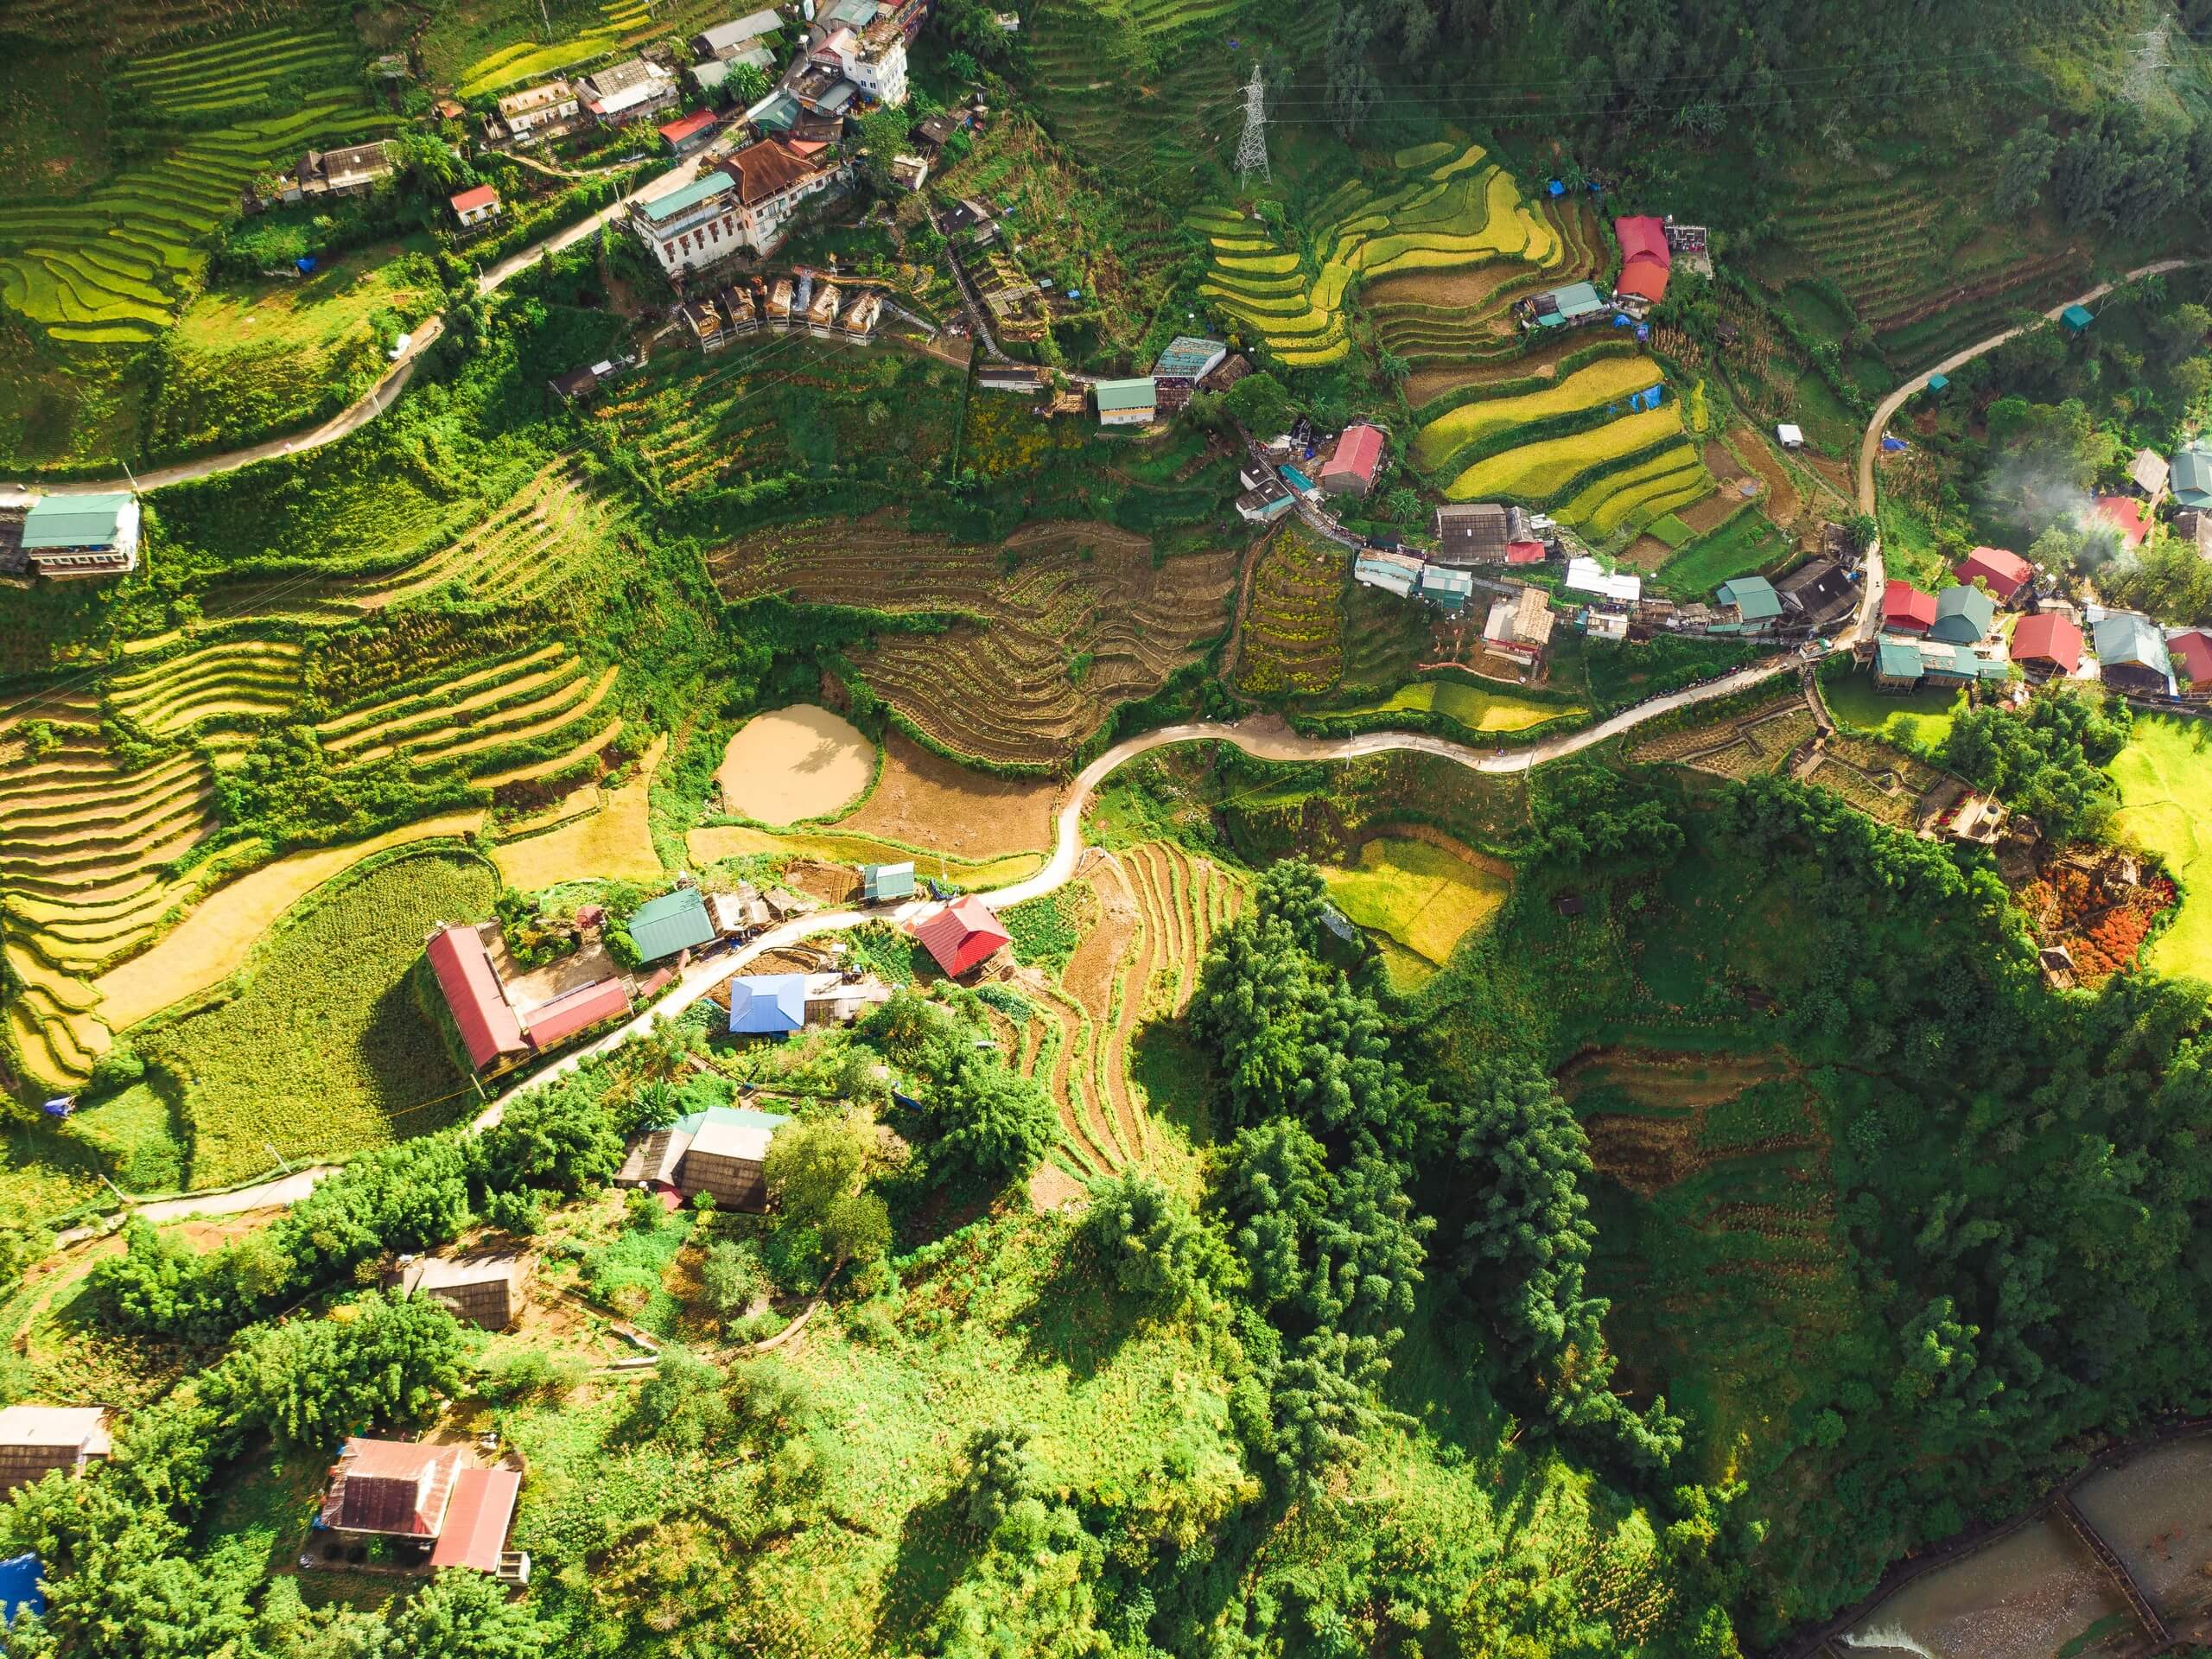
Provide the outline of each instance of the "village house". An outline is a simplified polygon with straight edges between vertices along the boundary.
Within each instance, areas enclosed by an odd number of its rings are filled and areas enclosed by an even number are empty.
[[[1101,426],[1144,425],[1151,423],[1157,416],[1156,389],[1150,377],[1096,381],[1091,389]]]
[[[1236,499],[1236,506],[1239,515],[1248,522],[1256,524],[1272,523],[1295,509],[1296,499],[1281,480],[1269,473],[1262,473],[1256,477],[1247,490]]]
[[[2085,642],[2081,630],[2071,619],[2056,611],[2046,611],[2020,620],[2015,626],[2010,641],[2009,654],[2012,661],[2020,664],[2030,681],[2074,676],[2081,666]]]
[[[726,63],[745,60],[752,52],[760,51],[772,59],[759,43],[762,37],[777,31],[783,22],[779,11],[763,9],[712,27],[690,38],[690,43],[696,58]]]
[[[1228,358],[1227,343],[1203,337],[1179,336],[1173,339],[1159,355],[1153,370],[1157,411],[1170,415],[1187,407],[1195,387]]]
[[[1439,544],[1438,562],[1457,566],[1541,563],[1544,556],[1543,543],[1535,538],[1526,511],[1521,507],[1493,503],[1445,505],[1435,509],[1432,526]],[[1534,556],[1515,556],[1516,550],[1534,549]]]
[[[748,883],[740,882],[734,889],[710,892],[706,895],[710,918],[721,937],[741,940],[768,925],[772,916],[759,891]]]
[[[518,1470],[478,1466],[466,1445],[413,1443],[357,1437],[346,1440],[334,1466],[315,1529],[344,1539],[384,1539],[410,1549],[402,1564],[438,1570],[459,1567],[483,1572],[511,1583],[527,1583],[528,1556],[505,1549],[521,1483]]]
[[[2131,495],[2108,495],[2098,498],[2094,506],[2095,516],[2119,533],[2122,547],[2129,551],[2138,549],[2148,537],[2151,524],[2145,503]]]
[[[816,67],[832,67],[867,100],[885,107],[903,107],[908,99],[908,62],[906,35],[895,23],[880,20],[861,31],[842,27],[833,31],[810,55]]]
[[[931,163],[926,156],[915,154],[900,154],[893,158],[890,168],[891,177],[893,183],[911,193],[920,191],[927,181]]]
[[[695,949],[719,937],[703,896],[696,887],[685,886],[644,903],[630,917],[626,929],[639,961],[649,963]]]
[[[1484,630],[1484,640],[1489,648],[1533,668],[1541,663],[1549,644],[1555,621],[1544,589],[1524,587],[1515,598],[1500,598],[1492,603]]]
[[[2167,460],[2149,448],[2139,448],[2133,457],[2126,470],[2130,486],[2152,508],[2155,508],[2164,494],[2169,480],[2170,466]]]
[[[1567,592],[1588,594],[1607,603],[1635,608],[1642,602],[1641,577],[1631,572],[1607,572],[1595,558],[1585,556],[1570,559],[1563,585]]]
[[[2212,509],[2183,508],[2174,512],[2170,521],[2171,531],[2175,537],[2192,544],[2200,558],[2212,561]]]
[[[507,996],[480,937],[474,927],[457,924],[440,927],[428,940],[425,951],[464,1048],[474,1067],[480,1072],[509,1058],[530,1052],[518,1017]]]
[[[2212,634],[2198,627],[2170,633],[2165,643],[2180,696],[2193,702],[2212,698]]]
[[[796,79],[787,82],[786,91],[794,107],[791,113],[791,119],[801,111],[819,114],[840,116],[853,109],[859,99],[858,89],[842,73],[836,61],[809,63]]]
[[[840,290],[833,284],[824,281],[815,291],[806,310],[806,320],[810,334],[817,338],[826,339],[830,337],[838,317],[842,298]]]
[[[486,136],[494,143],[505,143],[518,148],[532,147],[576,130],[584,122],[580,98],[569,79],[559,79],[499,99],[494,114],[486,119]]]
[[[1618,217],[1613,223],[1623,258],[1623,268],[1615,283],[1614,299],[1640,311],[1643,307],[1658,303],[1664,296],[1671,269],[1672,254],[1662,220],[1652,216]]]
[[[1402,598],[1411,598],[1420,582],[1425,567],[1420,558],[1387,550],[1365,550],[1356,555],[1353,571],[1355,582],[1391,593]]]
[[[909,137],[919,149],[932,158],[939,157],[945,145],[963,129],[963,124],[957,113],[938,111],[913,124],[909,131]]]
[[[1433,565],[1423,565],[1414,591],[1416,596],[1449,615],[1459,615],[1471,601],[1475,578],[1471,570],[1447,569]]]
[[[1978,582],[1986,584],[1999,603],[2009,607],[2031,582],[2034,570],[2025,559],[2008,550],[1979,545],[1952,570],[1958,583],[1969,586]]]
[[[691,154],[709,144],[719,130],[717,118],[712,111],[701,110],[659,125],[656,130],[672,155],[679,157]]]
[[[521,1313],[524,1289],[530,1274],[531,1258],[515,1251],[478,1251],[455,1255],[424,1255],[402,1262],[396,1278],[404,1294],[436,1301],[448,1307],[461,1321],[489,1331],[504,1331],[514,1325]]]
[[[2172,692],[2171,664],[2163,632],[2148,618],[2134,612],[2109,612],[2094,622],[2094,635],[2101,681],[2127,694],[2162,696]]]
[[[670,1209],[710,1192],[717,1206],[758,1211],[766,1210],[769,1196],[765,1178],[765,1160],[775,1131],[791,1120],[786,1116],[735,1107],[715,1106],[690,1115],[666,1127],[634,1137],[614,1179],[616,1185],[639,1187],[657,1193]]]
[[[848,1024],[868,1009],[889,1000],[891,987],[872,976],[825,971],[734,976],[729,982],[729,1031],[732,1035],[784,1039],[810,1027]]]
[[[1522,315],[1523,326],[1542,328],[1572,328],[1592,323],[1612,315],[1612,308],[1593,284],[1584,280],[1541,293],[1526,302]]]
[[[2003,681],[2010,677],[2010,665],[2000,652],[1979,651],[1974,645],[1930,639],[1917,641],[1916,646],[1921,657],[1923,673],[1927,683],[1935,686],[1964,686]]]
[[[1744,575],[1723,583],[1716,589],[1716,602],[1728,615],[1726,621],[1715,625],[1716,631],[1760,632],[1774,628],[1783,616],[1783,604],[1773,587],[1764,577]]]
[[[1878,641],[1872,664],[1872,677],[1878,690],[1906,693],[1916,688],[1923,676],[1923,658],[1919,644],[1914,639],[1885,636]]]
[[[863,341],[874,336],[884,303],[883,296],[872,290],[861,292],[848,304],[837,321],[837,333],[849,340]]]
[[[1815,628],[1823,627],[1851,609],[1856,602],[1855,587],[1848,572],[1829,559],[1815,557],[1774,585],[1788,617]]]
[[[627,988],[622,980],[612,977],[574,988],[551,999],[519,1010],[518,1017],[531,1048],[541,1053],[549,1052],[569,1039],[606,1022],[628,1016],[632,1006]]]
[[[31,502],[22,518],[19,544],[25,567],[34,574],[57,580],[128,574],[137,567],[141,524],[140,506],[134,495],[124,491],[79,494],[44,494]]]
[[[462,230],[485,229],[504,213],[503,205],[494,188],[488,185],[480,185],[449,197],[449,207]]]
[[[1887,582],[1883,591],[1882,625],[1884,630],[1923,635],[1936,620],[1936,602],[1934,594],[1916,588],[1909,582],[1893,580]]]
[[[618,372],[617,365],[608,359],[564,372],[549,381],[549,388],[554,397],[564,404],[588,404],[596,396],[600,387]]]
[[[583,76],[576,85],[582,107],[597,124],[603,127],[620,127],[674,105],[680,95],[676,82],[660,65],[642,58],[634,58]]]
[[[1320,468],[1319,482],[1325,493],[1366,496],[1374,486],[1384,452],[1385,438],[1381,429],[1362,422],[1347,427]]]
[[[392,176],[396,169],[388,143],[379,141],[330,151],[308,150],[291,170],[279,177],[278,198],[289,206],[306,200],[366,195],[378,182]]]
[[[634,233],[670,275],[689,271],[741,254],[766,256],[781,245],[798,206],[830,188],[842,175],[841,165],[831,156],[802,157],[780,140],[762,140],[737,151],[689,184],[664,196],[632,202],[628,219]],[[789,292],[785,285],[784,311],[773,315],[789,315]]]
[[[968,894],[957,898],[931,917],[916,925],[912,931],[948,976],[956,978],[988,961],[1010,942],[1010,936],[988,904],[978,895]]]
[[[1955,586],[1942,589],[1936,596],[1936,618],[1927,632],[1927,638],[1948,644],[1971,646],[1988,638],[1994,622],[1997,604],[1989,594],[1974,586]]]
[[[0,1497],[58,1469],[79,1478],[95,1460],[105,1460],[111,1452],[111,1441],[107,1425],[109,1408],[19,1404],[0,1408]]]
[[[2169,485],[2177,506],[2191,509],[2212,509],[2212,448],[2194,441],[2172,457],[2169,476]]]

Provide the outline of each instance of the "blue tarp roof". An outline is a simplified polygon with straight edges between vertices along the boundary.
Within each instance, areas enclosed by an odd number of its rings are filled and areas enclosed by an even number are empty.
[[[38,1586],[43,1571],[38,1557],[34,1554],[28,1553],[0,1562],[0,1625],[12,1622],[16,1614],[26,1606],[41,1617],[47,1611],[46,1600]]]
[[[1315,487],[1310,480],[1296,467],[1285,466],[1281,469],[1282,477],[1293,490],[1302,493],[1311,491]]]
[[[741,976],[731,980],[729,1031],[734,1034],[784,1035],[801,1030],[805,1023],[806,979],[803,974]]]
[[[1940,372],[1930,375],[1926,384],[1927,389],[1932,391],[1940,391],[1947,389],[1949,383],[1947,376]]]
[[[2086,328],[2094,321],[2093,315],[2082,305],[2075,304],[2066,307],[2061,314],[2060,321],[2067,327],[2078,331]]]

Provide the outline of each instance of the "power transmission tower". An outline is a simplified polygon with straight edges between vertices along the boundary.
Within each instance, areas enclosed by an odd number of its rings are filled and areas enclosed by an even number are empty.
[[[1261,68],[1255,65],[1245,94],[1245,120],[1234,162],[1240,181],[1249,179],[1255,173],[1263,181],[1271,181],[1265,137],[1265,87]]]

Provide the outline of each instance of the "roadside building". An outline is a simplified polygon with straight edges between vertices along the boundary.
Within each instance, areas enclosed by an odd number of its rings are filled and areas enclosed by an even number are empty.
[[[626,929],[640,962],[652,963],[704,944],[718,936],[702,894],[694,887],[680,887],[639,906],[631,916]]]
[[[1909,691],[1917,687],[1923,673],[1923,661],[1919,642],[1910,639],[1885,636],[1878,641],[1873,664],[1873,678],[1878,689],[1893,691]]]
[[[766,50],[759,45],[762,38],[779,29],[783,19],[775,10],[761,10],[709,28],[691,37],[690,43],[696,58],[726,63],[744,58],[753,50]]]
[[[2058,321],[2068,332],[2077,335],[2085,333],[2094,321],[2094,315],[2085,307],[2078,303],[2067,305],[2062,311]]]
[[[712,892],[708,894],[709,912],[719,934],[726,938],[740,938],[767,925],[772,918],[768,908],[759,892],[750,883],[740,882],[734,890]]]
[[[486,135],[495,143],[504,143],[517,148],[530,148],[576,130],[584,123],[580,96],[568,79],[557,79],[499,99],[494,114],[486,120]]]
[[[1432,526],[1440,545],[1436,557],[1440,563],[1457,566],[1508,563],[1510,545],[1533,540],[1526,512],[1520,507],[1494,503],[1446,505],[1436,508]]]
[[[105,1459],[111,1452],[111,1440],[107,1425],[109,1408],[19,1404],[0,1408],[0,1497],[58,1469],[74,1478],[82,1476],[94,1461]]]
[[[643,1187],[660,1194],[671,1205],[695,1198],[702,1192],[713,1192],[718,1207],[759,1211],[766,1209],[768,1197],[763,1165],[774,1132],[791,1119],[785,1116],[743,1108],[716,1106],[687,1116],[667,1128],[652,1130],[632,1140],[614,1182],[619,1185]]]
[[[45,494],[31,501],[22,518],[19,544],[26,569],[37,575],[58,581],[127,574],[137,568],[142,512],[135,496],[125,491],[79,494]]]
[[[1484,631],[1484,639],[1490,649],[1533,667],[1541,661],[1549,645],[1555,619],[1550,610],[1547,594],[1541,588],[1525,587],[1513,599],[1502,598],[1492,603]]]
[[[1735,577],[1716,588],[1716,603],[1731,616],[1722,627],[1747,632],[1764,632],[1772,627],[1783,615],[1783,605],[1771,583],[1762,576],[1748,575]]]
[[[1815,557],[1774,584],[1787,616],[1816,628],[1827,626],[1852,608],[1856,600],[1855,588],[1849,573],[1834,561]]]
[[[870,864],[861,866],[863,902],[870,904],[889,902],[912,898],[916,893],[916,868],[911,861],[895,863]]]
[[[1569,560],[1564,586],[1567,592],[1591,594],[1614,604],[1635,607],[1642,601],[1641,577],[1630,572],[1607,572],[1595,558],[1585,556]]]
[[[955,899],[935,915],[918,924],[912,931],[947,976],[957,977],[987,962],[1010,942],[1010,936],[988,905],[978,895],[969,894]]]
[[[577,82],[578,96],[585,111],[601,127],[624,126],[676,105],[680,92],[676,82],[660,65],[642,58],[634,58],[586,75]]]
[[[2094,623],[2094,635],[2101,681],[2126,693],[2157,696],[2172,692],[2172,666],[2163,632],[2147,616],[2128,612],[2109,612]]]
[[[669,274],[688,271],[741,254],[766,256],[780,245],[798,205],[830,188],[840,175],[840,164],[827,155],[805,158],[779,140],[764,139],[741,149],[681,188],[659,197],[631,203],[628,219],[633,232]],[[786,306],[773,315],[788,315],[789,284],[778,279]]]
[[[516,1251],[480,1251],[450,1256],[420,1255],[400,1268],[399,1281],[404,1294],[440,1302],[461,1320],[488,1331],[506,1331],[518,1319],[531,1265],[530,1257]]]
[[[2151,507],[2155,508],[2164,494],[2170,478],[2170,464],[2165,458],[2147,448],[2139,449],[2132,458],[2127,469],[2127,475],[2131,486]]]
[[[2174,500],[2178,506],[2192,509],[2212,509],[2212,448],[2201,442],[2191,442],[2172,458],[2168,480]]]
[[[1163,414],[1178,412],[1186,406],[1196,386],[1228,359],[1227,344],[1205,337],[1179,336],[1172,340],[1154,364],[1153,373],[1157,409]]]
[[[2068,617],[2053,610],[2021,619],[2015,626],[2011,638],[2009,653],[2012,661],[2020,664],[2031,680],[2073,676],[2081,665],[2085,641],[2080,628]]]
[[[461,228],[467,230],[485,228],[504,213],[503,205],[495,189],[490,185],[480,185],[449,197],[449,207]]]
[[[1941,590],[1936,596],[1936,619],[1928,631],[1928,638],[1948,644],[1974,645],[1989,637],[1996,613],[1996,601],[1979,587],[1955,586]]]
[[[1891,580],[1885,584],[1883,594],[1882,626],[1885,630],[1923,635],[1936,620],[1936,605],[1935,594],[1902,581]]]
[[[659,137],[673,155],[682,156],[693,153],[710,143],[718,130],[718,119],[712,111],[701,110],[659,125],[657,130]]]
[[[1353,573],[1355,582],[1395,594],[1401,598],[1411,598],[1425,573],[1421,560],[1390,551],[1366,550],[1356,555]]]
[[[2098,498],[2094,510],[2097,518],[2118,532],[2122,547],[2129,551],[2138,549],[2148,537],[2151,523],[2144,502],[2131,495],[2108,495]]]
[[[1329,457],[1321,467],[1319,482],[1325,493],[1366,496],[1374,486],[1383,454],[1385,440],[1381,429],[1362,422],[1345,428]]]
[[[1150,377],[1096,381],[1092,390],[1101,426],[1141,425],[1151,423],[1157,415],[1156,389]]]
[[[508,1058],[528,1052],[530,1046],[480,937],[474,926],[454,924],[442,926],[429,935],[425,951],[463,1046],[474,1069],[481,1072]]]
[[[908,99],[908,62],[906,37],[900,29],[887,21],[877,21],[860,29],[842,26],[836,28],[811,51],[810,57],[813,67],[834,70],[855,88],[861,98],[884,107],[902,107]]]
[[[806,1021],[806,976],[798,973],[734,976],[730,982],[728,1030],[733,1035],[758,1036],[781,1039],[804,1028]]]
[[[1474,577],[1471,571],[1429,565],[1422,567],[1414,591],[1417,596],[1438,607],[1447,615],[1459,615],[1472,601]]]
[[[1999,603],[2008,606],[2032,582],[2033,568],[2020,556],[2007,550],[1980,545],[1954,568],[1953,575],[1960,584],[1985,583]]]
[[[1249,522],[1257,524],[1272,523],[1295,509],[1296,500],[1289,491],[1273,474],[1262,474],[1249,489],[1237,498],[1236,505],[1239,515]]]
[[[2194,702],[2212,698],[2212,634],[2198,627],[2169,633],[2165,644],[2180,695]]]
[[[1574,328],[1599,321],[1611,314],[1612,307],[1592,283],[1586,281],[1571,283],[1538,294],[1529,302],[1525,321],[1541,329]]]
[[[1651,216],[1618,217],[1613,223],[1623,258],[1623,269],[1614,285],[1615,299],[1642,306],[1659,303],[1665,295],[1673,258],[1662,219]]]
[[[622,979],[612,977],[576,988],[521,1012],[518,1016],[526,1039],[539,1052],[546,1052],[579,1033],[611,1020],[627,1016],[632,1009],[628,990]]]

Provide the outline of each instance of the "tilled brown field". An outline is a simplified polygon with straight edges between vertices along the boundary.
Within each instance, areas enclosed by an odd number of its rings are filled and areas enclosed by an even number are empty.
[[[1223,629],[1238,556],[1231,550],[1182,556],[1155,568],[1148,539],[1096,522],[1033,524],[999,545],[961,546],[909,531],[887,514],[854,522],[823,520],[779,527],[717,550],[708,566],[722,595],[734,603],[777,593],[804,603],[855,605],[898,613],[952,613],[963,618],[941,634],[881,634],[855,658],[873,690],[930,737],[954,752],[991,761],[1050,765],[1065,760],[1121,703],[1149,696]]]

